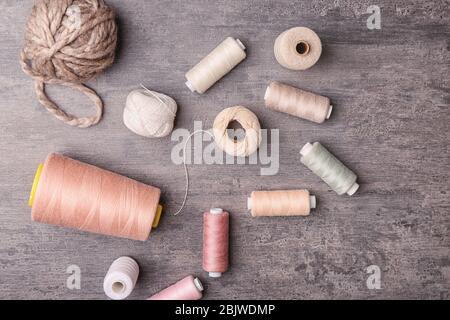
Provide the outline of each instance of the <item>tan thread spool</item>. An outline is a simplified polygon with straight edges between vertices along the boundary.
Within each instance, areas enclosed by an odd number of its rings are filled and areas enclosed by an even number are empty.
[[[242,61],[246,58],[245,47],[239,39],[235,39],[231,37],[228,37],[218,46],[195,66],[191,70],[186,73],[187,82],[185,83],[192,92],[197,92],[201,94],[205,92],[218,81],[227,74]]]
[[[279,35],[275,42],[274,49],[275,56],[278,62],[284,67],[293,70],[305,70],[316,64],[320,57],[322,52],[322,46],[321,41],[317,34],[311,29],[304,27],[296,27],[285,31]]]
[[[308,190],[279,190],[277,191],[256,191],[252,192],[251,197],[249,197],[247,202],[248,210],[250,210],[253,217],[268,216],[309,216],[311,209],[316,208],[316,197],[310,194]]]
[[[246,157],[257,151],[260,145],[262,137],[261,134],[261,127],[257,116],[250,110],[242,106],[236,106],[225,109],[216,116],[213,126],[214,139],[217,145],[229,155],[241,157]],[[231,121],[237,121],[242,126],[245,131],[245,136],[243,139],[236,141],[228,136],[227,129]]]
[[[32,208],[32,220],[48,224],[61,226],[96,233],[137,240],[145,241],[148,237],[152,227],[157,227],[162,209],[158,204],[160,196],[160,189],[136,181],[109,171],[56,154],[50,154],[43,165],[40,165],[37,171],[30,196],[29,204]]]
[[[330,118],[333,108],[329,98],[322,96],[287,85],[277,82],[271,82],[267,89],[264,97],[266,106],[271,109],[276,111],[285,113],[317,123],[323,123],[325,120]]]

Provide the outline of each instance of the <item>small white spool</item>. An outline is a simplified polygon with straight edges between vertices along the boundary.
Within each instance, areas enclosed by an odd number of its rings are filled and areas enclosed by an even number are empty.
[[[129,257],[120,257],[113,262],[108,271],[105,277],[103,286],[105,294],[110,298],[114,300],[122,300],[126,298],[130,295],[134,288],[139,274],[139,267],[136,261]]]
[[[195,66],[191,70],[186,73],[186,86],[193,92],[197,92],[201,94],[205,92],[218,81],[227,74],[242,61],[246,58],[245,47],[239,39],[235,39],[231,37],[228,37],[218,46]]]

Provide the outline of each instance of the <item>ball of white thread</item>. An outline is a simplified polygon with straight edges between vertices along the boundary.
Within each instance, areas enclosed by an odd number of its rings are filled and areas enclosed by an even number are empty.
[[[114,300],[121,300],[126,298],[130,295],[134,288],[139,274],[139,267],[136,261],[129,257],[120,257],[113,262],[108,271],[104,279],[104,285],[103,285],[105,293],[108,297]]]
[[[229,155],[240,157],[246,157],[257,151],[261,143],[262,136],[261,135],[261,127],[257,116],[250,110],[242,106],[236,106],[227,108],[220,112],[216,117],[213,126],[213,133],[216,144]],[[242,126],[245,131],[245,136],[243,139],[236,141],[230,138],[227,131],[228,126],[233,121],[237,121]]]
[[[123,115],[123,120],[126,127],[136,134],[146,137],[155,138],[165,137],[171,133],[173,129],[177,110],[177,105],[174,99],[166,95],[145,88],[134,90],[128,95]]]

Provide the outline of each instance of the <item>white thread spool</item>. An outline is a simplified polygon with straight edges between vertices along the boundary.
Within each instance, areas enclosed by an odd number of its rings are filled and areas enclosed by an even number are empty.
[[[291,70],[305,70],[313,66],[320,58],[322,51],[322,46],[321,41],[317,34],[311,29],[304,27],[297,27],[285,31],[279,35],[275,42],[274,49],[275,56],[277,60],[282,66]]]
[[[339,195],[346,193],[351,196],[359,189],[359,184],[356,182],[357,178],[356,174],[349,169],[339,160],[317,141],[313,144],[308,143],[301,149],[300,154],[302,155],[301,162],[317,175],[335,191]]]
[[[239,39],[235,39],[231,37],[228,37],[195,66],[191,70],[186,73],[187,82],[186,83],[187,87],[193,92],[197,92],[201,94],[205,92],[218,81],[227,74],[242,61],[246,58],[245,47]]]
[[[114,300],[121,300],[126,298],[130,295],[134,288],[139,274],[139,267],[136,261],[129,257],[120,257],[113,262],[108,271],[105,277],[103,286],[105,294],[110,298]]]
[[[131,91],[127,98],[123,116],[123,121],[127,128],[133,132],[144,137],[157,138],[164,137],[170,134],[173,130],[177,109],[177,105],[174,99],[166,95],[148,89],[143,86],[139,89]]]

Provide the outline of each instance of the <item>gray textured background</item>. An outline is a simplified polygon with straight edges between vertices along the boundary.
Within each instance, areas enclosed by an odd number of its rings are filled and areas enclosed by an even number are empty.
[[[122,255],[131,255],[140,263],[142,273],[131,299],[144,298],[190,273],[198,275],[205,281],[207,299],[232,298],[342,299],[353,298],[450,298],[449,213],[449,106],[450,24],[449,1],[414,0],[410,1],[238,1],[136,1],[108,1],[117,9],[120,27],[120,46],[115,65],[89,84],[104,98],[106,108],[103,121],[91,129],[71,129],[50,116],[36,101],[31,80],[21,72],[18,57],[22,43],[24,25],[33,1],[0,0],[0,101],[2,112],[0,118],[0,298],[65,299],[103,299],[102,281],[110,262]],[[158,230],[144,243],[84,233],[31,222],[27,200],[36,165],[50,152],[57,151],[160,187],[169,213],[177,209],[184,193],[183,168],[170,163],[170,152],[174,143],[170,139],[150,140],[134,135],[122,125],[122,112],[127,93],[141,82],[153,89],[173,96],[179,105],[176,127],[192,129],[194,120],[201,120],[208,128],[217,113],[226,107],[241,103],[257,113],[264,128],[280,128],[280,170],[277,176],[259,177],[259,166],[191,166],[192,183],[186,209],[180,217],[165,215]],[[335,107],[331,120],[321,126],[264,109],[263,91],[270,80],[278,80],[329,96]],[[184,85],[184,73],[228,35],[239,37],[248,46],[248,58],[228,76],[202,96],[191,93]],[[208,280],[201,268],[201,212],[212,206],[222,206],[231,212],[231,268],[220,280]],[[254,189],[308,188],[318,196],[319,208],[309,218],[252,219],[246,211],[246,196]],[[357,173],[362,186],[354,197],[338,196],[300,164],[298,151],[306,141],[320,141]],[[287,28],[299,25],[311,27],[321,37],[324,47],[323,56],[315,67],[303,73],[286,70],[276,63],[272,50],[275,37]],[[50,95],[67,108],[82,115],[91,112],[90,102],[80,94],[59,88],[50,88]],[[366,8],[377,3],[382,9],[382,29],[371,31],[366,28]],[[82,272],[81,290],[67,290],[65,269],[72,264],[80,265]],[[382,289],[375,291],[366,288],[366,266],[379,265],[382,271]]]

